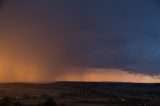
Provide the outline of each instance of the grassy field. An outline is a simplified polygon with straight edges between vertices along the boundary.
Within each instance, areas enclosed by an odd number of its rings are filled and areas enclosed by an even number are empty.
[[[94,82],[57,82],[53,83],[46,84],[26,83],[1,83],[0,86],[0,99],[3,103],[5,97],[11,98],[10,99],[10,101],[14,102],[18,102],[24,105],[22,105],[23,106],[44,106],[44,104],[50,97],[55,102],[56,102],[57,106],[160,106],[160,84],[156,84],[124,83],[112,83],[98,82],[100,83]],[[54,105],[46,105],[49,106],[56,106]],[[17,106],[21,106],[21,105],[14,105]]]

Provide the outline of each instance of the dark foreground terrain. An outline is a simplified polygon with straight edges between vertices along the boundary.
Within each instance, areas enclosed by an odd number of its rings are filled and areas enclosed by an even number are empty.
[[[107,83],[103,82],[99,83],[95,82],[57,82],[53,83],[46,84],[20,83],[1,83],[0,86],[0,106],[160,106],[160,84],[151,84],[129,83]]]

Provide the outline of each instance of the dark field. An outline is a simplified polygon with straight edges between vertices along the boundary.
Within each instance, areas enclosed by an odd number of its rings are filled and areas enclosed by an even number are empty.
[[[53,83],[46,84],[24,83],[1,83],[0,86],[0,106],[160,106],[160,84],[151,84],[129,83],[107,83],[103,82],[99,83],[89,82],[57,82]]]

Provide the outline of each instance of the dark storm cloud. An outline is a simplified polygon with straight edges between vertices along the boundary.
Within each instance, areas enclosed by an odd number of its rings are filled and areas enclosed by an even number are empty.
[[[77,35],[74,39],[74,43],[68,46],[73,48],[72,54],[74,61],[72,62],[77,65],[89,67],[110,68],[116,68],[126,70],[133,72],[146,73],[151,74],[160,73],[159,69],[160,59],[159,57],[160,53],[159,47],[160,43],[159,27],[160,23],[160,17],[159,13],[160,13],[157,1],[151,0],[125,0],[119,1],[103,0],[101,1],[92,1],[78,3],[79,7],[75,10],[80,9],[82,13],[80,15],[78,11],[79,18],[74,23],[75,32],[74,36]]]
[[[7,6],[5,6],[6,11],[3,12],[4,16],[0,18],[3,23],[8,24],[10,28],[7,27],[3,29],[16,34],[8,36],[8,38],[15,37],[18,39],[16,43],[19,42],[19,44],[23,43],[25,44],[21,47],[23,51],[38,51],[40,59],[38,61],[46,60],[51,68],[53,63],[54,64],[53,60],[58,62],[60,68],[64,65],[72,65],[76,67],[81,67],[110,68],[116,68],[134,72],[151,74],[160,73],[160,29],[160,11],[159,4],[158,0],[67,0],[32,0],[10,0]],[[27,48],[29,44],[29,48]]]

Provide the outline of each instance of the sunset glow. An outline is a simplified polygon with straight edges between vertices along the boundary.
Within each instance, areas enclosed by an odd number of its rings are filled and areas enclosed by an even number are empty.
[[[89,68],[85,69],[81,69],[82,72],[78,72],[79,69],[73,68],[68,68],[68,71],[66,68],[66,72],[63,73],[65,74],[59,74],[57,77],[57,74],[53,72],[54,73],[50,74],[40,69],[45,69],[40,67],[38,68],[31,66],[25,67],[27,66],[17,65],[17,66],[15,65],[13,69],[7,69],[8,65],[7,67],[3,66],[1,66],[0,77],[0,82],[45,82],[64,81],[78,81],[97,82],[132,82],[151,83],[155,83],[160,82],[160,80],[157,78],[151,77],[153,76],[139,74],[129,73],[121,70],[115,69],[93,69]],[[11,70],[13,71],[10,71]]]
[[[78,0],[71,3],[64,2],[63,6],[61,2],[52,0],[45,2],[44,0],[36,1],[29,0],[18,1],[10,0],[6,2],[2,2],[1,6],[0,15],[0,82],[41,82],[66,81],[101,81],[124,82],[138,82],[151,83],[160,82],[159,75],[160,71],[159,62],[160,64],[159,54],[160,56],[159,47],[160,38],[159,35],[160,20],[159,11],[154,2],[148,0],[145,5],[137,0],[120,2],[106,1],[98,1],[91,2]]]

